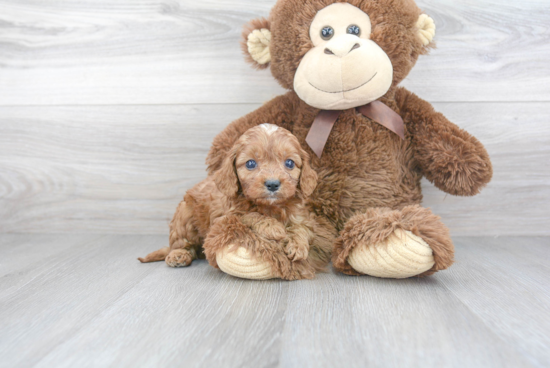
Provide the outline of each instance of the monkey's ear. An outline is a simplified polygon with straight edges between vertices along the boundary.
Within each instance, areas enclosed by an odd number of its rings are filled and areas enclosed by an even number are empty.
[[[218,189],[225,195],[231,198],[235,198],[239,190],[239,183],[238,178],[235,167],[235,162],[237,150],[235,146],[224,160],[220,168],[213,174],[215,183]]]
[[[418,36],[422,42],[423,46],[428,46],[432,42],[435,35],[436,27],[434,22],[432,18],[425,14],[421,14],[418,19],[416,25],[418,32]]]
[[[271,39],[270,24],[269,20],[262,18],[254,19],[245,26],[242,34],[241,47],[245,55],[246,60],[252,64],[255,68],[262,69],[267,68],[271,60],[270,47]]]

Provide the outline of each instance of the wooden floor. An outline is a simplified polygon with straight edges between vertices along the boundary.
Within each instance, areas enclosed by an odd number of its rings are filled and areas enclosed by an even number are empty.
[[[315,280],[294,282],[241,280],[227,275],[200,260],[187,269],[170,269],[164,263],[140,264],[135,258],[165,244],[165,236],[85,235],[4,235],[0,239],[0,367],[173,366],[232,367],[543,367],[550,366],[550,238],[541,237],[495,238],[464,237],[455,239],[458,260],[451,269],[425,279],[387,280],[368,277],[350,277],[333,273],[320,274]]]

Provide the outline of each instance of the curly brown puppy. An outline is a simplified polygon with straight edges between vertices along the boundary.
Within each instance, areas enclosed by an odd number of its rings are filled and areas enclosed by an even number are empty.
[[[289,131],[271,124],[263,124],[249,130],[238,139],[221,166],[215,173],[188,191],[178,207],[170,226],[170,246],[138,259],[143,263],[164,260],[171,267],[189,266],[194,259],[206,257],[211,265],[225,270],[219,259],[228,259],[227,251],[241,255],[235,264],[246,266],[246,256],[253,261],[253,269],[243,269],[246,278],[272,278],[277,277],[290,280],[310,278],[327,263],[330,251],[330,242],[324,239],[322,233],[315,235],[316,223],[305,203],[317,185],[317,174],[309,166],[309,155],[302,149],[298,140]],[[266,267],[258,269],[258,261]],[[242,271],[228,273],[238,275]]]

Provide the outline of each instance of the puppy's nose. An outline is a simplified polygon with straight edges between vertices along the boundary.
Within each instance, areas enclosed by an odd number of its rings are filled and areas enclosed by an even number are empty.
[[[265,181],[265,185],[268,190],[272,192],[276,192],[279,188],[281,183],[279,182],[281,181],[273,179],[269,179]]]

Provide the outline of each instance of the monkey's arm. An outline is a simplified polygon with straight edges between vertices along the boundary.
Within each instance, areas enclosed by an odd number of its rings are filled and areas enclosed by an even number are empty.
[[[471,196],[476,194],[492,179],[492,166],[487,152],[481,143],[474,137],[451,122],[440,113],[436,112],[431,104],[425,101],[403,88],[399,88],[396,93],[396,100],[407,128],[407,133],[411,136],[416,159],[424,175],[431,182],[438,188],[450,194],[464,196]]]
[[[234,121],[230,124],[214,138],[211,148],[206,159],[209,174],[211,174],[219,168],[227,153],[242,134],[249,129],[255,126],[265,123],[273,124],[287,128],[289,128],[290,117],[294,110],[294,103],[288,92],[287,94],[279,96],[266,103],[256,110]]]

